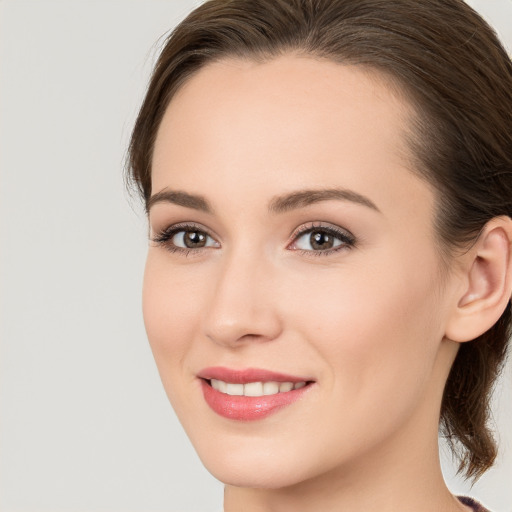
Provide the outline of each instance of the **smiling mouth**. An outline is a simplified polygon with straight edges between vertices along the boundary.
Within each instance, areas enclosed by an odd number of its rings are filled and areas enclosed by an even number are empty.
[[[235,382],[215,378],[211,375],[199,377],[204,399],[210,408],[219,415],[230,420],[249,422],[257,420],[262,420],[278,411],[291,405],[309,394],[310,390],[315,387],[315,381],[297,379],[291,380],[253,380],[256,375],[252,375],[252,378],[248,378],[248,372],[231,374],[231,380],[239,380]],[[283,378],[275,373],[272,378]],[[263,376],[259,372],[260,379]]]
[[[260,397],[265,396],[269,396],[287,392],[305,387],[312,382],[308,381],[288,382],[269,381],[263,382],[234,383],[216,379],[205,379],[210,386],[221,393],[232,396]]]
[[[260,420],[288,406],[310,394],[310,390],[315,387],[316,381],[310,377],[293,375],[259,368],[236,369],[217,366],[202,369],[197,375],[205,402],[217,414],[231,420],[244,421]]]

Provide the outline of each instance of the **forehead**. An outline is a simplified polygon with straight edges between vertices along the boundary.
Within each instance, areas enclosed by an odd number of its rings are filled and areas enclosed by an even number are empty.
[[[159,128],[154,150],[152,174],[154,193],[166,187],[191,189],[201,194],[223,183],[235,194],[242,187],[247,193],[267,187],[303,188],[315,184],[341,186],[364,192],[368,188],[372,189],[376,200],[394,204],[393,192],[425,192],[426,185],[410,172],[412,165],[406,142],[406,135],[414,110],[388,79],[376,72],[360,67],[344,65],[327,60],[295,55],[285,55],[262,63],[249,60],[228,59],[208,64],[189,79],[172,99]]]

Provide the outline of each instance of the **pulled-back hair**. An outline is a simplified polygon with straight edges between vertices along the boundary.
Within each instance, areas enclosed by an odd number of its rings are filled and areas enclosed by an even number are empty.
[[[147,205],[151,192],[152,153],[157,131],[167,106],[178,89],[203,66],[217,60],[233,57],[264,62],[285,53],[293,53],[374,69],[392,80],[415,107],[416,114],[408,142],[415,161],[412,170],[437,190],[435,224],[441,254],[446,262],[456,249],[465,248],[477,238],[483,227],[493,217],[504,215],[512,217],[512,62],[493,31],[480,16],[461,0],[210,0],[195,9],[170,34],[159,57],[133,131],[128,154],[128,172]],[[477,339],[461,344],[447,381],[441,406],[440,429],[460,461],[459,471],[476,479],[493,464],[498,450],[489,425],[491,392],[504,362],[511,331],[511,301],[497,323]]]

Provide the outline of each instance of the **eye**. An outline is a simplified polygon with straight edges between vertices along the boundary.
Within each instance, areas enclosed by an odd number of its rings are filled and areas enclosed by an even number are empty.
[[[172,225],[158,233],[151,241],[163,246],[171,252],[181,252],[187,254],[204,248],[221,246],[205,230],[191,224]]]
[[[209,242],[209,235],[204,232],[203,232],[196,229],[192,230],[181,230],[175,233],[170,239],[171,242],[178,247],[192,249],[194,249],[216,245]]]
[[[291,247],[293,250],[299,250],[304,253],[317,253],[313,255],[327,255],[342,249],[353,247],[355,244],[355,239],[353,235],[347,231],[331,226],[313,226],[306,229],[299,230],[295,235],[295,240]]]

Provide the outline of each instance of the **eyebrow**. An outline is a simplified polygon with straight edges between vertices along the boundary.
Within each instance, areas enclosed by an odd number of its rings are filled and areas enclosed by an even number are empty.
[[[320,202],[330,200],[339,200],[353,202],[365,206],[374,210],[380,212],[377,206],[368,198],[351,190],[338,188],[330,188],[332,189],[308,190],[303,190],[280,196],[273,198],[268,206],[271,213],[284,213],[296,209],[311,205]]]
[[[202,196],[188,193],[181,191],[173,191],[166,188],[151,196],[146,205],[146,211],[148,212],[154,204],[165,202],[166,203],[170,203],[201,211],[212,214],[213,210],[208,201]]]
[[[351,190],[339,188],[331,188],[327,189],[317,189],[301,190],[275,197],[270,201],[268,209],[270,213],[279,214],[311,205],[320,202],[330,200],[338,200],[351,202],[365,206],[380,213],[379,208],[368,198],[358,193]],[[151,196],[148,201],[146,209],[149,211],[153,205],[163,202],[170,203],[201,211],[209,214],[213,214],[214,210],[208,201],[203,196],[180,191],[173,191],[166,188]]]

